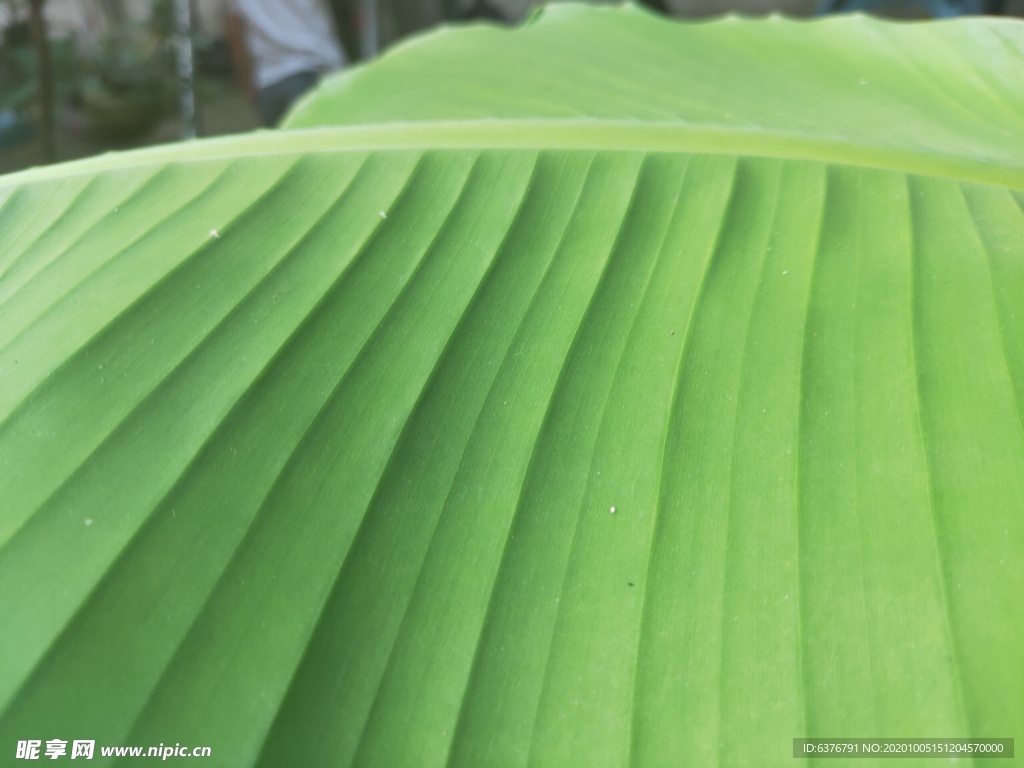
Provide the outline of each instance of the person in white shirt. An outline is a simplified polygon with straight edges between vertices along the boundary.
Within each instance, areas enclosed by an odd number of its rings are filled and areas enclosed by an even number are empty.
[[[344,67],[346,58],[333,25],[332,16],[322,0],[230,0],[227,22],[227,34],[236,69],[266,126],[274,126],[298,97],[315,85],[323,74]]]

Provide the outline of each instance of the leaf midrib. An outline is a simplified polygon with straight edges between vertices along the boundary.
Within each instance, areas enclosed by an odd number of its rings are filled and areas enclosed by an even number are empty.
[[[755,126],[740,127],[670,121],[658,122],[601,119],[550,119],[546,118],[395,122],[334,127],[268,131],[207,139],[192,143],[163,145],[32,169],[0,177],[0,188],[97,172],[137,168],[157,164],[304,153],[412,149],[562,149],[720,154],[821,162],[878,169],[967,182],[975,182],[1024,191],[1024,157],[1003,158],[989,153],[979,159],[976,152],[952,153],[851,140],[836,136],[821,136],[766,129]]]

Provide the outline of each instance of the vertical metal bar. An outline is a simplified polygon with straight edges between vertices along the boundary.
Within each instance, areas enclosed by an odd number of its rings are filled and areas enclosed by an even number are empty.
[[[45,0],[30,0],[30,31],[32,42],[36,52],[38,79],[37,88],[41,111],[41,135],[44,163],[51,163],[56,159],[54,138],[55,130],[53,88],[53,80],[49,46],[44,11]]]
[[[192,28],[191,13],[191,0],[174,0],[175,40],[178,82],[179,115],[181,123],[181,134],[184,139],[194,138],[196,134],[196,112],[194,84],[193,51],[191,33]]]

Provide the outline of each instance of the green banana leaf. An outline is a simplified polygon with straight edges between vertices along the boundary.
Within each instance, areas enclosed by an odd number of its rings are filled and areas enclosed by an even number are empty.
[[[100,754],[104,746],[210,747],[211,757],[166,762],[226,766],[632,766],[935,765],[933,758],[793,760],[794,738],[1024,738],[1024,25],[985,19],[900,25],[859,17],[806,22],[728,18],[698,25],[667,22],[638,9],[558,5],[513,32],[480,25],[431,33],[325,83],[290,115],[288,129],[112,155],[0,177],[0,765],[14,764],[28,742],[95,740],[95,765],[152,765]]]

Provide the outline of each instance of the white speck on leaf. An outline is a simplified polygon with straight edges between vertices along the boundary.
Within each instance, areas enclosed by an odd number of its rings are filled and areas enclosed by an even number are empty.
[[[209,234],[211,238],[219,239],[221,237],[220,236],[216,229],[211,229]]]
[[[381,219],[386,219],[387,215],[385,211],[382,210],[378,212]]]
[[[610,508],[610,512],[611,514],[615,514],[616,512],[616,508],[615,506],[611,506]]]
[[[93,521],[91,518],[86,518],[84,521],[84,525],[87,527],[92,525]]]

